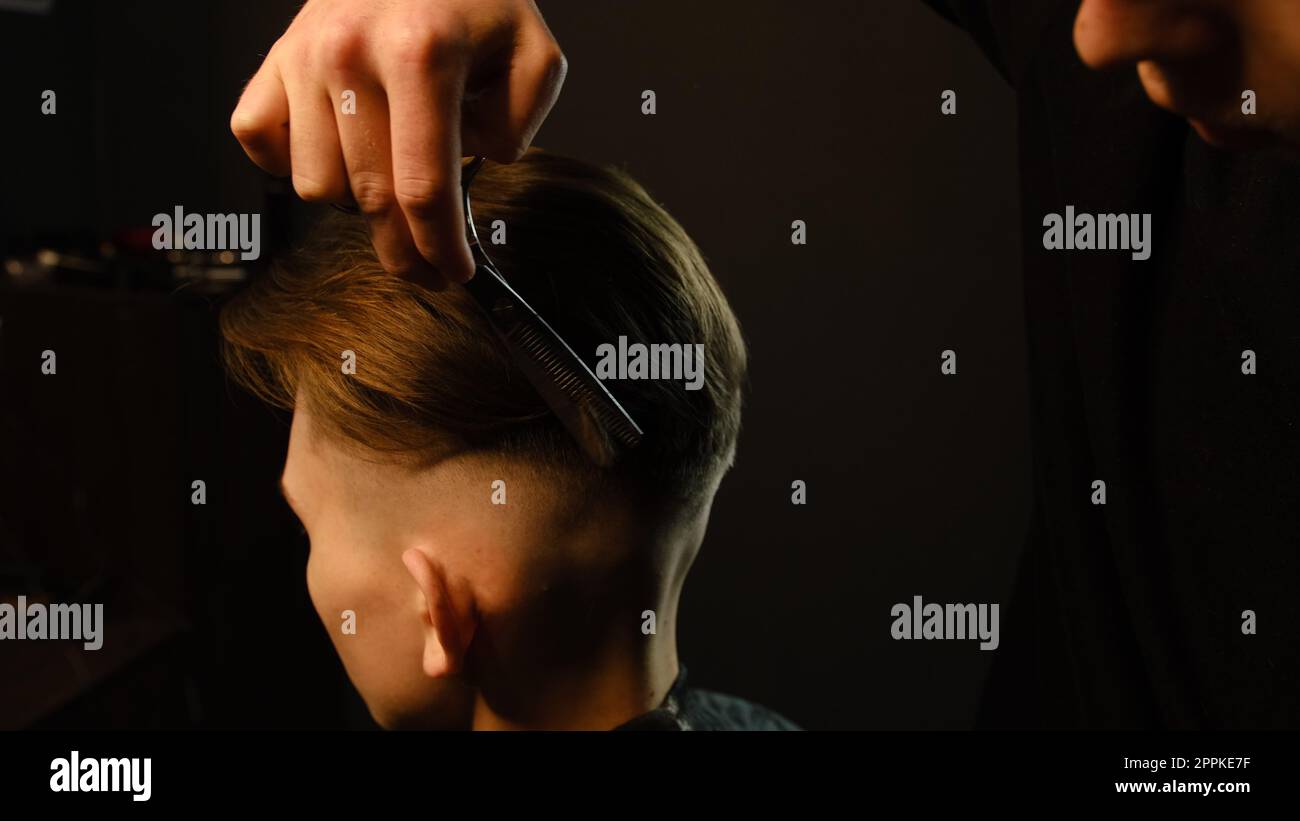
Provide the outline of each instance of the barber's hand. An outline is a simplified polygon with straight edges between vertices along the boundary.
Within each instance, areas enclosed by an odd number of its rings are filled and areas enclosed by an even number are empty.
[[[377,255],[386,269],[433,287],[470,278],[474,268],[466,241],[459,182],[461,156],[478,154],[506,164],[523,155],[558,96],[568,66],[533,0],[309,0],[270,51],[231,115],[231,129],[253,162],[272,174],[292,177],[295,190],[304,200],[354,202],[368,218]],[[355,94],[355,114],[344,101]]]

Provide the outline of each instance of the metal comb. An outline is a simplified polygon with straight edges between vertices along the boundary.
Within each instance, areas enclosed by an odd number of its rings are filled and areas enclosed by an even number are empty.
[[[472,180],[485,161],[477,156],[462,168],[461,184],[468,242],[476,265],[475,276],[464,286],[482,307],[492,325],[511,353],[512,359],[590,459],[600,466],[612,466],[623,452],[639,444],[644,432],[582,360],[556,331],[511,287],[489,258],[479,239],[472,215],[469,191]]]

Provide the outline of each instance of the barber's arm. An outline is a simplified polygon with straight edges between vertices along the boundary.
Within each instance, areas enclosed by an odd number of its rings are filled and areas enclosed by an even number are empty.
[[[231,118],[231,128],[253,162],[272,174],[291,177],[297,194],[306,201],[353,201],[368,218],[378,257],[387,270],[438,288],[448,280],[463,281],[473,274],[458,186],[460,157],[476,153],[506,164],[522,156],[558,96],[568,66],[533,0],[309,0],[273,47],[246,88]]]

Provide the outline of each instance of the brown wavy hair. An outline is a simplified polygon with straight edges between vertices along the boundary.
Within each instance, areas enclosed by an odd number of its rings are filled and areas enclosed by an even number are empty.
[[[269,270],[224,306],[220,319],[225,364],[234,381],[275,406],[292,410],[299,394],[334,435],[381,457],[428,460],[451,449],[469,448],[502,451],[538,465],[584,475],[597,473],[513,363],[468,292],[456,285],[436,293],[384,272],[373,250],[363,218],[333,212],[312,231],[306,244],[272,263]],[[747,354],[738,323],[697,247],[677,222],[628,174],[535,148],[511,165],[487,164],[476,176],[471,193],[477,229],[499,270],[592,367],[598,345],[626,336],[630,342],[704,344],[704,386],[689,392],[679,380],[613,380],[605,384],[647,432],[643,443],[614,470],[659,497],[695,497],[732,460],[739,426]],[[342,352],[356,353],[356,374],[342,373]],[[503,224],[507,241],[494,245],[489,238]]]

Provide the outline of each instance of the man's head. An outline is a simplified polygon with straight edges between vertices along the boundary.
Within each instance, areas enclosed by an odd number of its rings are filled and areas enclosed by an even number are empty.
[[[460,286],[431,292],[383,272],[360,220],[336,215],[315,230],[312,241],[233,300],[221,313],[227,366],[234,377],[258,395],[295,413],[282,485],[312,541],[307,577],[312,599],[358,689],[381,725],[402,726],[456,722],[470,686],[500,715],[527,724],[552,679],[573,691],[594,668],[625,663],[633,669],[654,653],[675,653],[675,610],[680,587],[701,542],[713,493],[734,454],[746,357],[736,320],[689,236],[636,183],[623,174],[534,149],[512,166],[487,166],[476,177],[471,194],[479,234],[501,272],[590,365],[603,343],[703,344],[704,383],[691,391],[678,378],[609,381],[607,386],[647,433],[644,441],[613,469],[591,465],[513,363],[472,298]],[[645,610],[656,610],[658,636],[642,634]],[[347,611],[355,615],[356,635],[346,633]]]
[[[1082,60],[1093,68],[1135,65],[1145,91],[1155,104],[1186,118],[1206,141],[1222,147],[1250,147],[1278,141],[1300,148],[1300,18],[1300,4],[1290,0],[1083,0],[1075,22],[1075,43]],[[1250,107],[1246,92],[1252,92],[1254,113],[1245,113]]]

